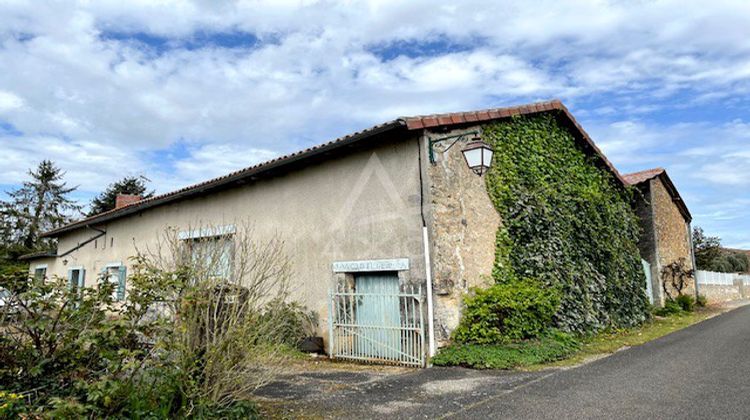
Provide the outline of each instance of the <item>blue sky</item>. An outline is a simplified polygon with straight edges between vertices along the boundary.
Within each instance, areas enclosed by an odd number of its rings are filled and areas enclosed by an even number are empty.
[[[81,186],[75,197],[83,201],[124,175],[146,175],[161,193],[334,138],[399,116],[504,106],[554,98],[561,98],[622,173],[659,166],[666,167],[694,215],[696,224],[723,238],[726,245],[750,248],[750,3],[743,1],[676,1],[450,1],[201,2],[151,1],[45,2],[16,0],[0,4],[0,148],[0,191],[5,191],[25,180],[25,171],[42,159],[52,159],[66,171],[70,184]]]

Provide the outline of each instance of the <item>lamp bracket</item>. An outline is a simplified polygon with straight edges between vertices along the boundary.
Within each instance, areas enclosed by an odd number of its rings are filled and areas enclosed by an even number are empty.
[[[480,133],[477,131],[473,131],[465,133],[434,139],[428,137],[429,155],[430,162],[435,164],[434,145],[441,142],[449,140],[453,140],[450,145],[443,150],[443,152],[447,152],[450,148],[463,138],[467,136],[476,136]]]

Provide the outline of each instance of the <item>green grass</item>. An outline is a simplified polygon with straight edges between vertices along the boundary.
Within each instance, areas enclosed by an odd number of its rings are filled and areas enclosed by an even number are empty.
[[[476,344],[454,345],[444,348],[431,360],[434,365],[443,366],[459,366],[477,369],[507,369],[528,366],[562,359],[576,352],[579,347],[579,342],[571,335],[559,332],[551,332],[536,340],[529,340],[500,345],[482,345]]]
[[[589,360],[613,353],[624,347],[637,346],[702,321],[722,311],[716,308],[699,308],[694,312],[682,312],[666,317],[655,317],[638,327],[612,331],[607,331],[587,337],[576,337],[560,332],[551,332],[539,339],[498,345],[457,344],[441,349],[432,360],[433,365],[444,366],[459,366],[477,369],[508,369],[537,370],[552,367],[561,367],[574,366]]]
[[[556,361],[538,363],[525,366],[527,370],[537,370],[550,367],[565,367],[578,365],[586,361],[611,354],[625,347],[631,347],[643,344],[702,321],[723,311],[718,308],[696,308],[695,312],[682,312],[666,317],[656,317],[637,327],[614,331],[606,331],[590,337],[582,338],[579,350],[565,358]]]

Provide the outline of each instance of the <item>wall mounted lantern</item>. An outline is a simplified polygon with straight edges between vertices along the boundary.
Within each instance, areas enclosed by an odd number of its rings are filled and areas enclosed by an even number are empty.
[[[435,159],[434,144],[449,140],[454,141],[444,149],[442,153],[446,153],[451,147],[464,138],[472,136],[471,142],[466,147],[461,150],[467,164],[470,169],[476,174],[480,176],[487,172],[490,167],[493,155],[493,150],[489,144],[481,140],[477,131],[450,136],[437,139],[429,139],[429,157],[431,163],[435,163]]]
[[[493,150],[489,145],[477,137],[470,142],[462,151],[467,164],[474,173],[480,176],[489,170],[493,155]]]

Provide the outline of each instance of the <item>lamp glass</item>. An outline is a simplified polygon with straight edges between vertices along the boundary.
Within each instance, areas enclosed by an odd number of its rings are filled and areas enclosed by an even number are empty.
[[[482,148],[474,148],[467,150],[463,151],[466,161],[469,167],[473,169],[478,166],[482,165],[483,157]]]
[[[493,150],[489,145],[481,141],[472,141],[466,148],[462,150],[467,164],[472,171],[481,176],[483,174],[489,169],[493,155]]]

